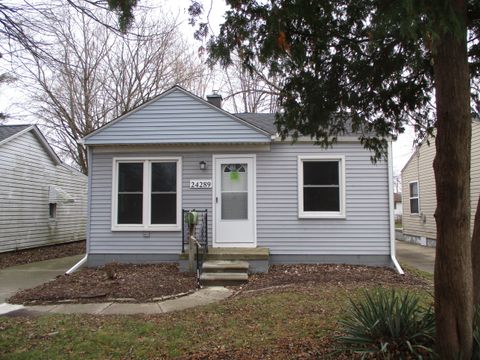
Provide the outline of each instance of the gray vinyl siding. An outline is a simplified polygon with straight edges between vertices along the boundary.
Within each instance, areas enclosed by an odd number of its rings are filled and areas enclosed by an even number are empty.
[[[390,226],[388,194],[388,167],[384,161],[374,165],[370,162],[370,153],[362,149],[358,143],[338,143],[333,149],[322,150],[312,144],[272,144],[271,151],[244,151],[238,146],[226,151],[179,152],[175,147],[152,149],[148,151],[131,152],[122,147],[112,147],[110,152],[93,150],[91,216],[89,254],[178,254],[181,249],[181,231],[151,232],[145,238],[143,232],[133,231],[111,231],[112,162],[114,157],[145,157],[182,156],[182,208],[208,209],[210,242],[212,231],[212,190],[189,190],[189,180],[194,179],[212,179],[212,155],[237,153],[256,154],[257,245],[269,247],[272,254],[289,254],[388,255],[390,250]],[[338,154],[345,155],[346,167],[346,219],[298,219],[297,194],[297,155]],[[207,170],[200,170],[198,163],[203,160],[207,162]]]
[[[178,254],[181,250],[181,231],[151,231],[146,238],[143,232],[133,231],[111,231],[112,197],[112,169],[114,157],[120,156],[124,158],[133,157],[137,158],[146,157],[178,156],[182,157],[182,208],[208,209],[210,220],[211,214],[212,195],[209,189],[193,190],[189,189],[189,180],[193,178],[211,179],[212,173],[211,155],[192,153],[183,154],[175,152],[159,150],[146,153],[122,154],[121,150],[110,153],[96,153],[94,148],[93,154],[92,173],[92,193],[89,253],[96,254],[132,254]],[[207,170],[199,170],[199,164],[202,160],[207,162]],[[209,225],[209,233],[211,234],[211,220]]]
[[[19,136],[0,146],[0,252],[54,244],[85,239],[87,183],[87,177],[68,167],[54,163],[34,134],[30,131]],[[75,203],[57,203],[57,220],[49,220],[49,189],[51,185],[61,188],[74,198]]]
[[[322,150],[317,146],[310,144],[277,144],[272,144],[272,152],[257,155],[257,245],[269,247],[272,254],[289,254],[388,255],[390,250],[390,226],[388,192],[388,168],[386,162],[380,162],[374,166],[370,161],[371,154],[363,149],[359,143],[338,143],[332,149]],[[346,207],[346,219],[298,219],[297,159],[299,155],[316,155],[314,154],[345,155]]]
[[[206,104],[199,99],[190,95],[179,89],[174,90],[136,110],[87,138],[85,144],[175,144],[208,143],[261,143],[270,142],[270,136],[223,112]]]

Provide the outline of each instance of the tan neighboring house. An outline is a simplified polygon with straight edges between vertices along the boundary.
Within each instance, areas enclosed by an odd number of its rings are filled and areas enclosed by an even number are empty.
[[[426,246],[435,246],[436,238],[436,225],[434,215],[436,207],[436,202],[435,181],[433,167],[433,162],[436,152],[435,143],[432,138],[429,145],[424,141],[420,144],[405,166],[402,171],[403,216],[402,219],[404,240],[410,242],[420,244]],[[471,231],[473,231],[473,221],[480,193],[480,121],[476,119],[472,121],[471,174]]]

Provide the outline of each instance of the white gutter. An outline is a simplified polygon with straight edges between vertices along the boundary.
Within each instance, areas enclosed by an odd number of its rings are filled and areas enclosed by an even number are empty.
[[[391,259],[395,269],[399,274],[403,275],[404,272],[396,258],[395,243],[395,225],[394,214],[393,183],[393,179],[392,146],[392,142],[393,141],[389,140],[388,149],[388,185],[389,189],[388,193],[389,201],[390,223],[390,253]]]
[[[70,274],[74,272],[80,268],[87,260],[89,252],[90,244],[90,218],[91,214],[90,210],[91,206],[91,202],[92,184],[91,185],[92,177],[92,151],[90,147],[87,147],[87,153],[88,173],[88,178],[87,211],[86,237],[86,254],[81,260],[68,270],[67,269],[66,274]]]
[[[87,260],[88,256],[88,252],[81,260],[68,270],[67,269],[66,274],[70,274],[74,272],[80,268]]]

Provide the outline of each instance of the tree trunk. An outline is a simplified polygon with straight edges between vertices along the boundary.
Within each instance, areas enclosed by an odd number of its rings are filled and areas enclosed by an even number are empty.
[[[436,152],[434,167],[436,184],[437,204],[435,215],[437,231],[436,257],[434,278],[435,288],[436,338],[437,350],[441,359],[470,359],[472,350],[472,326],[473,308],[471,246],[469,213],[470,205],[470,159],[471,125],[469,90],[469,71],[467,59],[466,28],[463,34],[453,34],[453,30],[443,27],[438,32],[439,38],[435,48],[434,71],[437,117]],[[465,14],[465,5],[463,1],[452,1],[460,14]],[[464,22],[465,18],[459,20]]]
[[[473,232],[472,237],[472,247],[471,245],[472,253],[472,260],[473,282],[473,304],[480,307],[480,197],[479,195],[476,212]]]

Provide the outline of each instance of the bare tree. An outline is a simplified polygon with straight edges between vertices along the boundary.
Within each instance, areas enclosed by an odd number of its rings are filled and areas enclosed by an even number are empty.
[[[277,98],[281,84],[277,78],[269,77],[266,68],[259,64],[250,70],[243,69],[238,57],[229,68],[225,70],[224,77],[224,84],[222,87],[227,93],[224,99],[232,108],[235,113],[248,112],[262,112],[275,113],[278,109]]]
[[[137,5],[138,0],[38,0],[29,1],[25,0],[5,0],[0,3],[0,47],[1,53],[10,55],[27,50],[26,51],[35,57],[42,58],[48,57],[52,60],[51,54],[47,51],[46,46],[50,42],[44,37],[45,31],[44,22],[40,20],[57,10],[67,7],[76,11],[103,25],[111,30],[115,32],[124,32],[134,19],[134,9]],[[94,10],[99,10],[104,13],[109,13],[110,21],[105,22],[103,18],[97,15],[99,12]],[[111,22],[113,18],[117,18],[115,22]]]
[[[51,130],[50,134],[54,145],[61,154],[72,159],[81,170],[86,173],[88,164],[85,150],[78,142],[82,137],[111,120],[125,113],[175,84],[179,84],[187,88],[197,88],[205,74],[205,67],[191,51],[190,47],[181,35],[175,18],[157,18],[154,22],[142,14],[132,25],[132,34],[122,34],[113,32],[89,16],[67,8],[48,17],[43,29],[48,32],[51,44],[43,49],[49,52],[49,57],[32,57],[23,61],[23,70],[29,75],[26,79],[25,84],[32,102],[29,107],[46,127]],[[109,22],[108,18],[102,18],[102,22]]]

